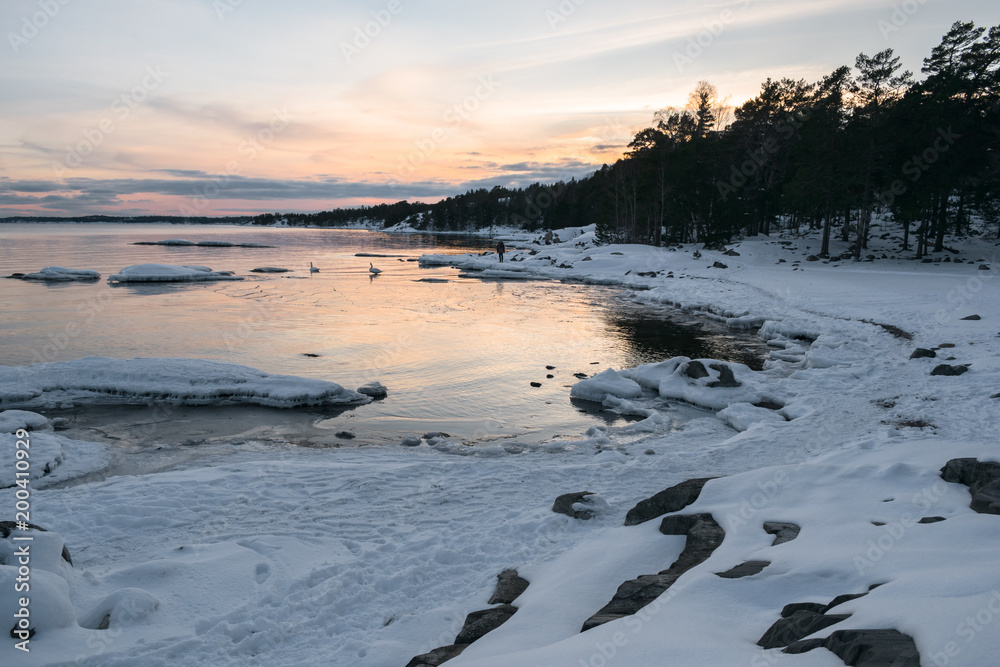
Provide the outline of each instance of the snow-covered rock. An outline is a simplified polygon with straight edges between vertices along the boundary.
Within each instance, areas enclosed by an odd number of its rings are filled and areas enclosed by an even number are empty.
[[[24,275],[21,280],[38,281],[60,282],[79,281],[90,281],[100,279],[100,273],[94,270],[78,269],[54,266],[44,268],[37,272]]]
[[[0,407],[51,407],[66,404],[102,403],[141,404],[160,402],[181,405],[250,404],[287,408],[308,405],[356,405],[370,402],[370,398],[329,381],[268,373],[244,366],[211,360],[168,358],[113,359],[101,357],[88,357],[72,361],[44,363],[25,367],[0,367]]]
[[[634,381],[609,368],[593,377],[578,382],[571,387],[570,396],[576,398],[601,403],[609,396],[626,399],[639,397],[643,391],[640,385]]]
[[[142,264],[125,267],[116,274],[110,275],[107,282],[114,283],[145,282],[191,282],[225,280],[244,280],[243,276],[234,276],[232,272],[220,271],[214,271],[209,267],[193,265]]]

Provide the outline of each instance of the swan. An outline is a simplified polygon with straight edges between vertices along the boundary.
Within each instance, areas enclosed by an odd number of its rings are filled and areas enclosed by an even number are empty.
[[[316,273],[320,271],[319,267],[314,267],[312,262],[310,262],[310,272],[312,273]]]
[[[383,271],[382,270],[375,267],[374,267],[372,263],[370,261],[370,265],[369,272],[373,274],[379,274]]]

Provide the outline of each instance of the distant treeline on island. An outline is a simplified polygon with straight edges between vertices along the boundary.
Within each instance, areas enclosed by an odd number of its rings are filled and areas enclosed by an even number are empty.
[[[699,82],[685,108],[666,108],[654,114],[653,125],[637,133],[622,158],[579,180],[514,188],[477,189],[431,204],[407,201],[311,213],[275,213],[235,218],[118,218],[92,215],[81,222],[232,222],[268,225],[389,228],[400,224],[426,231],[473,231],[515,226],[529,231],[596,224],[599,242],[663,244],[697,242],[716,244],[740,237],[808,227],[823,230],[822,256],[834,235],[849,243],[856,258],[867,247],[872,219],[891,220],[902,240],[900,250],[914,250],[917,257],[943,250],[946,235],[990,234],[1000,237],[1000,25],[989,29],[957,21],[924,61],[919,80],[905,70],[892,49],[856,57],[853,69],[844,65],[818,81],[767,79],[756,97],[733,109],[709,82]]]

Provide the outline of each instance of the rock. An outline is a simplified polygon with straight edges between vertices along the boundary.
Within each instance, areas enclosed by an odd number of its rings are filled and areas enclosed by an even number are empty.
[[[411,447],[419,446],[421,442],[421,439],[415,436],[411,435],[403,438],[401,445]]]
[[[806,261],[810,262],[819,261],[819,257],[815,255],[810,255],[806,257]]]
[[[435,438],[449,438],[450,434],[443,432],[427,432],[422,437],[423,439],[428,440]]]
[[[893,629],[877,629],[875,630],[843,630],[835,631],[826,639],[807,640],[796,642],[784,649],[783,653],[798,654],[821,647],[826,648],[838,656],[845,664],[855,667],[920,667],[920,659],[915,642],[911,637]]]
[[[553,370],[557,367],[550,365],[546,365],[546,370]]]
[[[510,604],[528,588],[529,582],[518,575],[517,571],[512,569],[507,569],[497,575],[498,582],[495,591],[488,604]]]
[[[758,641],[757,645],[765,649],[784,648],[802,639],[807,636],[847,619],[851,615],[827,615],[807,610],[799,610],[775,622]]]
[[[940,364],[933,369],[931,373],[932,376],[958,376],[963,374],[969,370],[966,365],[958,365]]]
[[[543,385],[539,382],[530,382],[530,386],[535,387],[537,388],[542,386]]]
[[[340,431],[335,434],[336,438],[350,440],[356,437],[354,433],[349,431]]]
[[[961,318],[961,320],[966,321],[977,321],[982,319],[980,315],[976,314],[975,314]]]
[[[635,613],[655,600],[686,572],[707,559],[723,540],[725,533],[710,514],[674,515],[665,517],[661,523],[660,532],[670,535],[688,535],[685,547],[678,559],[666,570],[654,575],[644,575],[625,582],[619,587],[611,601],[584,623],[581,632]]]
[[[781,616],[783,618],[789,617],[798,611],[804,610],[822,614],[827,605],[822,603],[805,602],[803,603],[792,603],[788,604],[782,609]]]
[[[868,592],[853,594],[845,594],[835,597],[829,604],[825,606],[822,613],[825,613],[834,608],[846,602],[866,596]]]
[[[718,387],[731,388],[743,386],[735,378],[732,370],[727,364],[710,364],[710,368],[719,372],[719,379],[709,383],[707,386],[714,388]]]
[[[955,348],[956,346],[955,344],[951,343],[943,343],[945,344],[940,344],[936,347],[939,349],[951,348]]]
[[[508,604],[504,604],[497,607],[470,613],[467,617],[464,626],[455,639],[455,645],[469,644],[479,639],[500,626],[508,620],[517,612],[517,608]]]
[[[978,269],[979,270],[983,270],[987,271],[991,270],[989,265],[985,264],[981,264]]]
[[[548,379],[554,379],[554,375],[550,374],[547,374],[546,377]]]
[[[716,573],[717,576],[728,579],[734,579],[743,578],[755,575],[764,570],[772,562],[768,561],[747,561],[734,567],[727,571],[720,573]]]
[[[579,379],[585,379],[589,377],[586,373],[578,372],[573,374],[573,376]]]
[[[726,256],[740,256],[740,253],[732,249],[728,249],[730,250],[727,250],[723,253],[722,254]]]
[[[694,360],[688,362],[685,367],[684,372],[686,376],[692,379],[698,379],[708,377],[709,373],[701,361]]]
[[[679,511],[697,500],[705,484],[713,478],[699,478],[687,480],[664,490],[647,499],[641,501],[627,513],[624,526],[635,525],[667,514]]]
[[[721,262],[717,261],[715,261],[712,266],[712,268],[725,269],[729,268],[728,267],[727,265]]]
[[[0,521],[0,539],[6,539],[10,537],[12,531],[17,530],[18,522],[10,521]],[[61,557],[72,567],[73,563],[68,549],[64,543],[61,553]],[[26,523],[27,529],[31,530],[35,530],[48,533],[47,529],[32,523]]]
[[[931,517],[925,517],[921,518],[918,522],[920,524],[931,524],[947,520],[945,517],[937,516],[933,516]]]
[[[994,462],[981,462],[972,458],[951,459],[941,470],[941,478],[948,482],[965,484],[969,487],[972,498],[970,508],[977,512],[987,514],[1000,514],[1000,463]]]
[[[766,522],[762,525],[766,533],[776,536],[772,544],[774,546],[792,541],[798,536],[801,529],[799,525],[793,523],[779,522]]]
[[[387,395],[387,388],[379,382],[373,381],[362,386],[357,389],[357,392],[377,399],[385,398]]]
[[[937,356],[935,351],[933,350],[922,348],[918,348],[913,351],[909,357],[909,359],[926,358],[934,358]]]
[[[51,425],[53,429],[57,431],[66,430],[71,428],[71,423],[69,419],[60,417],[55,418],[51,419]]]
[[[552,507],[552,512],[561,513],[576,519],[587,520],[596,516],[597,512],[592,509],[587,509],[579,510],[574,508],[574,505],[579,504],[588,505],[588,498],[586,497],[596,495],[588,491],[565,494],[557,497]]]
[[[413,658],[405,667],[437,667],[447,661],[459,656],[468,646],[467,643],[462,645],[451,645],[437,648],[430,652]]]

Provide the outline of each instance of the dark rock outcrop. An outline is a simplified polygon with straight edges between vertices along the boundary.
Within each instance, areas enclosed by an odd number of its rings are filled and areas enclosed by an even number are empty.
[[[499,606],[470,613],[467,617],[464,626],[455,639],[455,645],[469,644],[481,638],[507,621],[517,612],[517,608],[507,603]]]
[[[851,615],[828,615],[808,610],[798,610],[788,616],[781,618],[772,625],[756,643],[765,649],[784,648],[814,633],[847,619]]]
[[[578,519],[587,520],[596,516],[596,511],[590,509],[576,510],[573,506],[578,503],[586,505],[588,502],[587,497],[594,495],[592,492],[587,491],[565,494],[557,497],[552,507],[553,512],[560,513]]]
[[[834,653],[847,665],[854,667],[920,667],[920,660],[916,645],[913,638],[894,629],[877,629],[873,630],[842,630],[833,632],[828,638],[798,641],[787,647],[783,652],[791,654],[799,654],[822,647]]]
[[[641,501],[627,513],[624,525],[629,526],[639,524],[663,515],[679,511],[697,500],[705,484],[713,478],[699,478],[687,480],[664,490],[647,499]]]
[[[529,582],[521,577],[516,570],[510,569],[503,571],[497,575],[498,582],[495,591],[488,604],[510,604],[528,588]]]
[[[969,487],[972,498],[970,508],[977,512],[987,514],[1000,514],[1000,463],[994,462],[981,462],[973,458],[951,459],[941,470],[941,478],[948,482],[965,484]]]
[[[966,321],[978,321],[982,319],[980,315],[976,314],[975,314],[961,318],[961,320]]]
[[[728,579],[734,579],[743,578],[755,575],[762,571],[772,563],[769,561],[746,561],[724,572],[716,573],[717,576]]]
[[[801,528],[797,524],[784,522],[765,522],[763,525],[765,532],[776,537],[771,546],[782,544],[796,539],[800,532]]]
[[[731,388],[743,386],[735,378],[732,370],[727,364],[710,364],[710,368],[719,372],[719,379],[709,383],[707,386],[714,388],[718,387]]]
[[[958,365],[940,364],[934,368],[931,373],[932,376],[957,376],[963,374],[969,370],[966,365]]]
[[[611,601],[584,623],[581,632],[614,620],[632,615],[652,602],[668,589],[686,572],[706,560],[723,541],[725,532],[709,513],[690,515],[673,515],[665,517],[661,523],[660,532],[669,535],[687,535],[687,541],[684,549],[676,561],[666,570],[654,575],[643,575],[635,579],[627,581],[620,586]]]
[[[922,348],[918,348],[913,351],[909,357],[909,359],[924,358],[934,358],[937,356],[935,351],[930,349]]]
[[[437,648],[428,653],[415,657],[408,662],[406,667],[437,667],[445,662],[454,658],[461,654],[468,647],[468,643],[463,645],[451,645]]]
[[[696,360],[692,360],[687,363],[684,370],[684,374],[689,378],[694,379],[698,379],[708,377],[709,373],[702,362]]]
[[[712,268],[725,269],[729,268],[728,267],[727,265],[721,262],[717,261],[716,260],[713,264]]]

